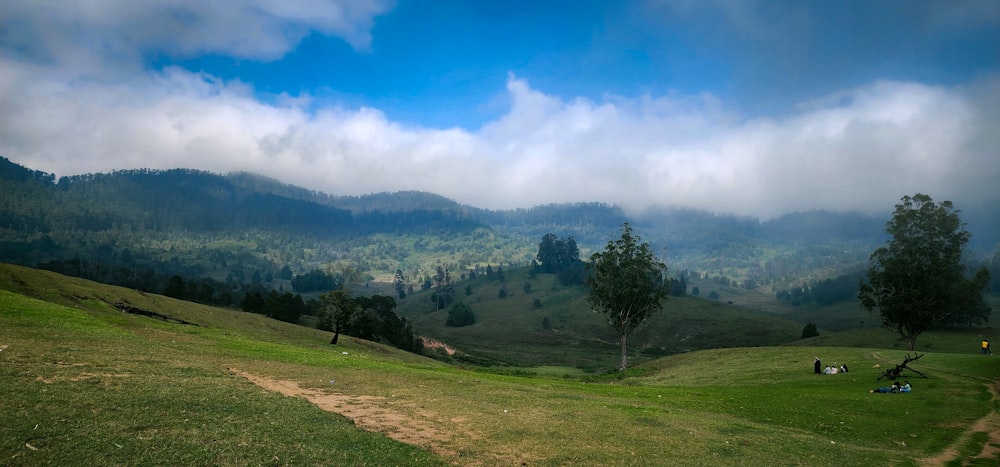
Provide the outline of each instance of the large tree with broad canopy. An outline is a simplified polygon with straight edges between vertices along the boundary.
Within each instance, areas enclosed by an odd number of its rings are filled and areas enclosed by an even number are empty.
[[[956,314],[983,307],[983,294],[989,282],[989,273],[984,267],[971,278],[966,277],[962,256],[970,237],[959,217],[959,212],[950,201],[935,203],[929,195],[917,194],[903,197],[886,225],[886,231],[891,237],[886,246],[878,248],[870,255],[867,279],[860,282],[858,297],[864,307],[872,313],[878,313],[884,326],[897,332],[906,341],[908,350],[913,350],[917,337],[928,329],[946,322]]]

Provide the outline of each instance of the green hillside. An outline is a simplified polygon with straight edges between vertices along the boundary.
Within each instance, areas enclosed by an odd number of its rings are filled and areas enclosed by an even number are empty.
[[[930,378],[909,377],[916,389],[910,394],[872,395],[867,390],[877,385],[875,365],[887,366],[902,360],[906,353],[876,338],[866,347],[845,347],[833,338],[790,346],[703,350],[647,361],[624,377],[559,377],[464,370],[349,337],[336,347],[327,345],[329,334],[240,312],[208,307],[15,266],[1,265],[0,282],[0,460],[9,465],[263,465],[960,465],[995,465],[1000,423],[996,394],[1000,362],[966,349],[971,335],[929,334],[923,337],[939,346],[913,365]],[[851,363],[852,372],[834,376],[812,374],[812,357]],[[119,311],[119,303],[160,315],[166,320]]]
[[[475,325],[455,328],[445,325],[448,309],[436,310],[432,299],[433,289],[409,296],[400,302],[396,312],[409,319],[422,335],[438,339],[476,358],[467,360],[478,364],[524,366],[561,366],[576,367],[591,371],[615,368],[620,360],[620,348],[616,334],[602,316],[591,311],[583,286],[561,286],[552,274],[529,275],[527,267],[505,271],[503,283],[498,277],[482,277],[457,283],[454,300],[463,302],[472,308],[477,318]],[[800,338],[803,324],[722,301],[688,297],[669,297],[662,312],[654,316],[638,328],[630,338],[632,360],[637,363],[668,354],[720,347],[745,347],[786,344]],[[506,297],[499,298],[501,288],[506,289]]]
[[[768,220],[681,209],[659,209],[627,214],[621,207],[599,202],[542,205],[529,208],[495,211],[463,205],[435,194],[407,191],[346,197],[312,191],[248,173],[215,174],[191,169],[156,170],[140,169],[62,177],[26,168],[0,156],[0,261],[160,293],[174,274],[189,280],[213,280],[211,293],[201,302],[238,306],[242,297],[260,287],[289,290],[289,278],[319,269],[330,272],[352,269],[371,282],[391,283],[397,270],[402,272],[407,285],[417,286],[440,265],[460,272],[483,265],[526,266],[532,259],[544,234],[575,238],[584,259],[616,236],[622,223],[629,221],[669,264],[671,274],[725,281],[734,288],[761,289],[772,295],[783,289],[804,286],[859,270],[884,238],[886,216],[816,211],[788,214]],[[1000,272],[1000,231],[987,215],[962,217],[974,227],[969,260]]]

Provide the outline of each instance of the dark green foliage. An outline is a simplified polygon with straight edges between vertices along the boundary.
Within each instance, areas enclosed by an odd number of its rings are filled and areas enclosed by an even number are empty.
[[[339,339],[339,335],[344,332],[356,313],[359,311],[359,305],[350,296],[346,291],[341,290],[337,290],[323,294],[320,298],[321,305],[318,320],[317,328],[322,330],[335,332],[330,344],[336,345]]]
[[[406,296],[405,288],[405,284],[402,270],[397,269],[394,276],[394,287],[396,292],[399,299],[404,299]]]
[[[785,301],[797,306],[807,303],[816,303],[823,306],[852,301],[856,299],[858,288],[858,282],[864,278],[864,272],[856,271],[833,278],[817,281],[810,287],[794,287],[790,291],[783,289],[776,292],[775,297],[779,300]]]
[[[536,298],[533,302],[533,308],[537,309],[542,307],[543,305],[541,299]]]
[[[816,324],[814,323],[809,323],[804,326],[801,336],[802,339],[819,336]]]
[[[452,327],[462,327],[471,325],[476,322],[476,317],[471,307],[461,301],[456,303],[452,304],[448,311],[448,315],[446,321],[446,325]]]
[[[532,287],[530,282],[529,281],[525,281],[522,287],[523,292],[526,293],[526,294],[531,292]]]
[[[245,312],[259,314],[264,314],[265,306],[265,299],[259,292],[255,291],[245,295],[241,303],[241,309]]]
[[[687,285],[685,277],[683,275],[678,279],[670,279],[670,295],[679,297],[687,295]]]
[[[360,316],[364,319],[356,319],[349,324],[346,334],[353,336],[386,343],[395,347],[418,354],[422,352],[422,341],[415,334],[409,321],[400,317],[393,311],[397,305],[395,300],[391,296],[373,295],[369,297],[356,297],[355,299],[361,310]]]
[[[435,292],[432,297],[438,310],[444,309],[451,305],[454,300],[454,285],[451,276],[450,271],[447,267],[439,266],[438,265],[434,281]]]
[[[970,327],[984,324],[988,322],[991,315],[991,307],[981,300],[977,303],[973,303],[967,307],[959,309],[945,319],[942,324],[948,326],[965,326]],[[975,288],[989,280],[982,275],[990,274],[985,270],[982,269],[977,272],[976,277],[971,280],[966,282],[965,286]]]
[[[408,320],[401,318],[393,311],[397,304],[394,297],[379,295],[352,297],[346,291],[334,291],[321,296],[318,329],[335,332],[331,344],[336,344],[341,333],[359,338],[386,343],[395,347],[418,354],[422,352],[423,346]]]
[[[296,323],[301,315],[305,313],[306,308],[301,296],[292,294],[288,292],[280,294],[276,291],[272,290],[265,301],[263,308],[263,314],[271,318],[291,323]]]
[[[535,259],[533,260],[533,264],[537,264],[536,271],[543,273],[554,273],[557,269],[559,258],[559,253],[556,244],[556,236],[550,233],[545,235],[539,245],[538,252]]]
[[[291,285],[296,291],[301,293],[316,292],[325,292],[337,289],[339,286],[335,278],[318,269],[315,269],[305,274],[295,276],[291,281]]]
[[[700,288],[696,286],[695,285],[692,289],[692,295],[697,297],[698,296],[700,295]]]
[[[585,265],[580,259],[578,245],[572,236],[564,240],[560,239],[553,234],[549,233],[544,236],[540,242],[537,255],[532,261],[531,270],[532,274],[542,273],[547,274],[556,274],[562,285],[583,284]]]
[[[870,257],[866,282],[860,282],[858,298],[866,309],[880,317],[884,326],[895,331],[906,341],[908,350],[913,350],[918,336],[932,327],[945,323],[959,315],[971,316],[984,311],[983,294],[989,284],[989,273],[984,267],[971,279],[966,277],[962,256],[970,237],[959,217],[959,212],[949,200],[937,204],[928,195],[916,194],[901,199],[885,229],[891,237],[886,246],[877,249]]]
[[[720,298],[720,296],[718,292],[714,290],[710,291],[707,297],[708,298],[714,300],[716,300]]]
[[[630,224],[624,223],[621,238],[615,241],[609,241],[604,251],[593,254],[587,267],[592,273],[587,279],[586,284],[588,291],[587,302],[597,311],[605,316],[609,324],[618,332],[621,346],[621,370],[626,370],[628,366],[627,351],[627,342],[629,334],[652,314],[660,310],[668,292],[665,282],[666,265],[654,255],[648,243],[640,243],[640,236],[633,234]]]
[[[182,277],[178,275],[172,275],[162,293],[164,295],[169,297],[182,299],[186,296],[185,283]]]
[[[990,290],[996,292],[1000,292],[1000,251],[996,252],[990,260],[988,268],[991,277],[990,286]]]

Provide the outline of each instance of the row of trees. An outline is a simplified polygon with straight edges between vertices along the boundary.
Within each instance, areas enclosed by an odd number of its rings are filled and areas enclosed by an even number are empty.
[[[257,291],[247,294],[241,305],[243,311],[252,313],[261,314],[284,322],[297,323],[302,316],[309,313],[311,307],[315,311],[316,305],[314,300],[310,307],[299,295],[294,295],[289,292],[280,293],[272,289],[266,296]]]
[[[532,260],[530,273],[535,274],[555,274],[561,284],[566,285],[583,284],[585,265],[580,259],[580,252],[576,242],[572,236],[564,240],[559,238],[552,233],[544,235],[540,243],[536,257]]]
[[[801,286],[780,290],[775,294],[776,298],[796,306],[808,303],[816,303],[820,305],[830,305],[855,299],[858,291],[858,281],[864,277],[864,272],[856,272],[818,281],[811,286]]]
[[[347,335],[373,341],[382,342],[407,351],[420,354],[423,348],[422,340],[417,336],[408,320],[398,317],[393,310],[398,305],[392,296],[374,295],[368,297],[360,296],[354,297],[346,290],[335,290],[320,296],[320,304],[317,328],[334,333],[330,344],[337,344],[341,334]]]
[[[908,350],[913,350],[918,336],[932,327],[956,323],[979,324],[989,319],[990,310],[983,297],[991,281],[990,271],[984,266],[970,276],[962,260],[970,235],[952,202],[935,203],[929,195],[903,196],[885,229],[891,237],[886,246],[877,249],[871,254],[866,277],[858,282],[857,297],[865,308],[880,317],[884,326],[895,331],[906,341]],[[660,310],[671,288],[666,278],[666,264],[656,257],[648,243],[642,243],[626,222],[619,240],[609,241],[603,252],[594,253],[586,267],[587,299],[592,308],[606,317],[608,322],[619,334],[621,349],[621,370],[628,367],[627,344],[629,334],[650,315]],[[819,287],[820,292],[844,289],[842,280],[828,282]],[[803,331],[803,336],[816,334],[815,325],[810,323]]]

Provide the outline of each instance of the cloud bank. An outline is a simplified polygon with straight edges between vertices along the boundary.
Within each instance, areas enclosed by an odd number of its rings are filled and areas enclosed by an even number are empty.
[[[475,130],[421,127],[392,121],[376,107],[317,106],[308,94],[260,97],[252,85],[174,67],[157,70],[142,66],[141,57],[153,51],[178,54],[223,53],[265,60],[285,54],[310,31],[337,36],[360,50],[370,45],[373,20],[388,7],[376,2],[306,2],[307,9],[285,7],[282,1],[253,1],[233,11],[227,2],[93,2],[61,9],[62,2],[14,2],[0,8],[0,41],[7,52],[0,55],[0,155],[31,168],[64,175],[132,168],[194,168],[216,172],[251,171],[338,196],[402,190],[427,190],[478,207],[503,209],[557,202],[602,201],[637,210],[651,206],[672,206],[768,217],[791,211],[818,209],[886,212],[904,194],[922,193],[975,206],[1000,201],[995,182],[1000,176],[1000,76],[991,75],[963,85],[937,86],[898,81],[877,81],[800,103],[796,112],[778,117],[747,117],[711,94],[679,94],[563,99],[532,88],[529,81],[510,74],[505,85],[510,109],[499,118]],[[248,23],[256,33],[243,34]],[[152,19],[172,14],[167,22]]]

